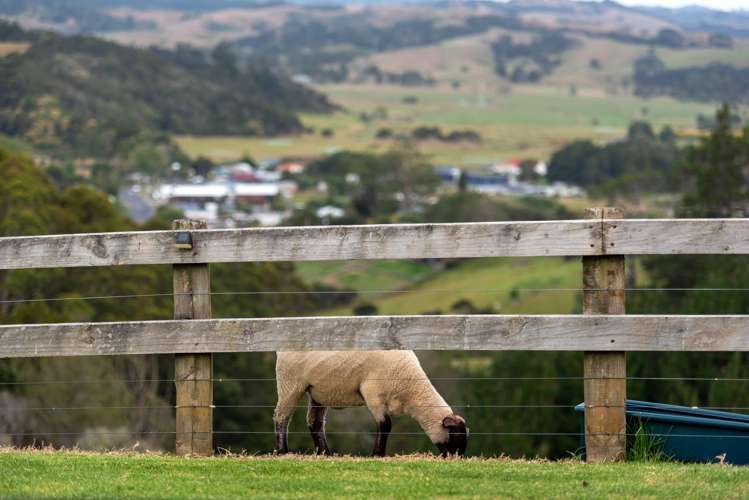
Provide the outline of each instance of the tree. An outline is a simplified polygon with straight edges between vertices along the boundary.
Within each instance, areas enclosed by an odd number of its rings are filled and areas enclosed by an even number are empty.
[[[234,53],[231,48],[226,42],[222,42],[215,47],[211,53],[211,57],[218,67],[227,72],[230,76],[235,77],[239,74],[237,57]]]
[[[523,159],[519,165],[520,169],[520,173],[519,180],[524,181],[530,182],[534,182],[538,180],[539,176],[536,172],[536,166],[538,163],[538,161],[534,159]]]
[[[667,29],[661,29],[656,36],[655,41],[656,43],[672,48],[681,48],[686,44],[686,40],[683,34],[673,29],[665,28]]]
[[[732,48],[734,45],[733,40],[731,36],[727,34],[714,32],[715,33],[710,33],[708,41],[709,41],[710,46],[720,48]]]
[[[648,122],[639,121],[631,123],[625,140],[598,146],[589,141],[576,141],[553,153],[550,163],[548,177],[552,181],[560,181],[578,185],[596,193],[611,196],[635,197],[643,193],[666,191],[672,189],[672,170],[681,153],[674,141],[669,139],[668,135],[656,135]]]
[[[348,197],[356,213],[364,219],[373,220],[385,220],[396,213],[400,209],[410,209],[426,197],[434,193],[440,181],[425,157],[417,152],[413,146],[406,142],[397,144],[389,151],[383,154],[364,153],[344,151],[314,162],[307,167],[307,174],[317,180],[326,181],[332,195]]]
[[[665,290],[630,294],[628,298],[628,312],[639,314],[744,314],[749,306],[749,295],[737,292],[749,282],[749,267],[745,256],[660,256],[641,259],[650,281],[647,286]],[[688,149],[686,156],[679,166],[678,173],[684,180],[682,204],[677,211],[678,216],[699,217],[719,217],[744,216],[749,198],[747,171],[749,167],[749,128],[737,135],[732,126],[730,108],[725,104],[716,114],[716,124],[710,135]],[[722,377],[749,378],[749,357],[744,353],[672,353],[665,355],[636,353],[629,356],[629,371],[633,376],[648,377],[676,376],[705,378]],[[638,397],[701,406],[741,406],[749,403],[749,388],[743,384],[676,380],[666,385],[647,380],[640,388]],[[718,288],[735,289],[729,293],[705,290]]]
[[[636,121],[631,124],[628,130],[627,138],[631,141],[636,140],[643,140],[650,141],[655,139],[655,135],[651,126],[648,122],[640,121]]]
[[[716,124],[709,137],[702,139],[699,146],[689,148],[683,170],[689,181],[684,198],[684,205],[692,216],[717,217],[731,217],[737,208],[745,211],[749,201],[749,138],[749,127],[745,128],[742,134],[737,136],[733,132],[732,112],[728,105],[724,105],[716,114]]]
[[[468,182],[468,174],[466,170],[465,169],[461,169],[459,178],[458,183],[458,192],[463,193],[467,192]]]

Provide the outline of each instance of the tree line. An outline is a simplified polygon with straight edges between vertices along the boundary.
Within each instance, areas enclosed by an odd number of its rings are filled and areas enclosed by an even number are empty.
[[[648,54],[635,61],[634,72],[635,94],[644,97],[650,97],[662,95],[670,96],[679,99],[686,99],[702,101],[722,101],[737,104],[749,102],[749,68],[739,68],[729,64],[713,62],[704,66],[694,66],[683,68],[669,69],[652,49]]]

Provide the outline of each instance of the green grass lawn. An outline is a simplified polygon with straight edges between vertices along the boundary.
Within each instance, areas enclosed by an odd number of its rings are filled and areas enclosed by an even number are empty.
[[[25,452],[0,450],[0,498],[227,498],[250,497],[277,498],[409,498],[420,497],[611,498],[746,498],[749,493],[749,468],[724,465],[688,465],[673,463],[638,463],[591,465],[573,461],[556,462],[491,459],[449,460],[413,456],[384,459],[289,457],[229,457],[202,459],[152,455],[116,454],[88,454],[72,452]]]

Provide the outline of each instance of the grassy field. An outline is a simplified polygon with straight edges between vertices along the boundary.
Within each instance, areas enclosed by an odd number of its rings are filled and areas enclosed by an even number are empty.
[[[392,142],[374,138],[380,128],[389,128],[396,132],[407,132],[418,126],[439,126],[446,132],[469,128],[477,131],[484,137],[481,144],[456,144],[434,141],[419,142],[418,147],[436,163],[475,166],[515,158],[548,158],[554,150],[575,139],[588,138],[598,141],[606,141],[623,136],[630,121],[646,117],[657,127],[668,124],[678,128],[693,127],[698,114],[712,114],[715,108],[713,104],[679,102],[665,98],[646,100],[627,95],[609,95],[593,92],[571,96],[567,85],[512,86],[508,93],[492,93],[475,88],[455,91],[444,87],[409,88],[390,86],[360,85],[329,85],[320,89],[347,110],[328,115],[302,115],[303,122],[317,131],[312,134],[274,138],[179,136],[176,141],[191,157],[206,156],[216,161],[234,160],[246,154],[261,159],[289,156],[321,156],[345,149],[363,151],[386,150]],[[364,122],[358,117],[361,112],[372,113],[378,108],[386,109],[387,117]],[[406,96],[417,96],[418,102],[414,104],[403,103]],[[335,134],[331,137],[322,137],[320,131],[330,128]]]
[[[424,263],[407,261],[298,262],[297,268],[304,279],[311,283],[319,282],[360,291],[360,296],[354,305],[367,302],[377,306],[379,314],[419,314],[438,310],[447,314],[453,304],[462,299],[470,300],[475,306],[482,308],[490,307],[503,314],[562,314],[575,312],[577,305],[577,294],[573,291],[541,291],[537,289],[578,288],[581,280],[579,259],[545,258],[531,258],[495,259],[469,259],[452,268],[441,270]],[[350,307],[325,312],[329,314],[351,314]]]
[[[296,267],[302,279],[309,283],[322,283],[333,286],[371,293],[386,290],[402,290],[437,274],[439,270],[426,263],[408,260],[390,261],[333,261],[299,262]]]
[[[87,454],[71,452],[25,452],[0,450],[0,497],[9,498],[226,498],[252,497],[275,498],[321,498],[330,497],[363,498],[463,497],[564,498],[744,498],[749,494],[749,468],[720,465],[686,465],[674,463],[639,463],[592,465],[572,461],[554,462],[495,459],[448,460],[411,456],[383,459],[324,458],[306,457],[232,457],[201,459],[187,459],[167,456],[120,454]]]

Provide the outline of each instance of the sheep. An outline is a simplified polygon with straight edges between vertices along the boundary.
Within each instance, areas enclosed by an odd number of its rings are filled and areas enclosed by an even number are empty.
[[[277,352],[276,372],[278,400],[274,415],[277,454],[288,453],[288,426],[295,407],[304,393],[309,393],[307,421],[317,454],[331,454],[325,435],[326,414],[329,407],[337,408],[366,405],[376,421],[377,429],[373,452],[373,456],[385,456],[387,440],[391,429],[391,416],[405,414],[415,419],[444,457],[450,454],[463,455],[466,448],[469,430],[464,419],[454,413],[430,382],[413,351],[310,351],[306,352]]]

